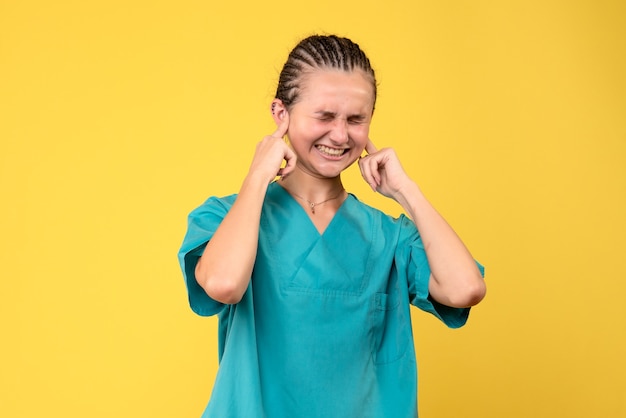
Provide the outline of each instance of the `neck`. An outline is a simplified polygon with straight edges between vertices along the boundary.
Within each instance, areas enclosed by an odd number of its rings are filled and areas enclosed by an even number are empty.
[[[288,191],[304,199],[308,202],[320,202],[336,196],[341,193],[344,189],[343,185],[339,176],[335,178],[323,179],[317,178],[295,171],[285,179],[280,181],[281,185]]]

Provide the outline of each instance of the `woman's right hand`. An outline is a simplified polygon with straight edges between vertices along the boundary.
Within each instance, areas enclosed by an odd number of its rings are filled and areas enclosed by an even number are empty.
[[[287,145],[283,139],[288,130],[289,124],[289,117],[287,112],[284,117],[273,134],[265,137],[257,144],[255,154],[248,173],[266,179],[268,184],[274,180],[277,176],[284,178],[290,174],[295,167],[296,160],[296,156],[292,149]],[[286,162],[283,168],[283,161]]]
[[[284,117],[274,133],[259,142],[248,173],[235,201],[208,243],[196,267],[195,273],[197,281],[211,298],[225,304],[234,304],[239,302],[248,288],[257,254],[260,218],[268,184],[278,176],[284,177],[293,171],[295,166],[296,156],[283,140],[289,125],[288,115]],[[281,169],[284,160],[287,164]]]

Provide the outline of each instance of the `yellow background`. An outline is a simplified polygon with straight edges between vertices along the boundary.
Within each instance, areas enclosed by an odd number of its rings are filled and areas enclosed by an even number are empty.
[[[209,196],[236,193],[257,141],[273,130],[268,108],[282,63],[297,40],[314,32],[334,32],[353,38],[367,51],[377,71],[380,95],[371,134],[377,146],[395,146],[407,170],[487,268],[488,296],[472,313],[468,327],[454,332],[422,313],[414,311],[414,330],[420,368],[420,413],[427,418],[626,417],[626,264],[626,6],[622,0],[406,1],[357,1],[273,2],[1,0],[0,7],[0,316],[1,320],[0,409],[1,417],[198,417],[207,402],[217,365],[215,318],[196,318],[189,309],[176,255],[184,233],[187,213]],[[353,168],[344,181],[363,200],[397,215],[399,206],[371,193]]]

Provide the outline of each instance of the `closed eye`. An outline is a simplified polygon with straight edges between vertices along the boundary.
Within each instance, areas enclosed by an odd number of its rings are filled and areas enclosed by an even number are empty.
[[[335,119],[336,115],[336,114],[332,112],[320,111],[322,112],[317,112],[318,116],[318,119],[322,121],[331,121]]]
[[[363,116],[355,116],[348,118],[348,123],[356,125],[365,123],[366,122],[366,118]]]
[[[327,122],[332,121],[337,118],[337,114],[333,112],[327,111],[321,111],[317,113],[317,118],[322,121]],[[356,125],[362,124],[367,122],[367,117],[363,115],[352,115],[347,118],[347,121],[349,124]]]

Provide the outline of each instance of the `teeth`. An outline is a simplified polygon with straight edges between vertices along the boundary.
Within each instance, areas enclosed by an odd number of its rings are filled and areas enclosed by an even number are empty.
[[[326,146],[322,145],[318,145],[317,148],[322,152],[331,156],[340,156],[346,151],[342,149],[338,149],[330,148]]]

